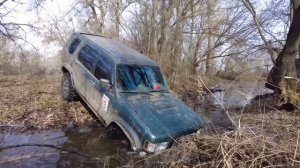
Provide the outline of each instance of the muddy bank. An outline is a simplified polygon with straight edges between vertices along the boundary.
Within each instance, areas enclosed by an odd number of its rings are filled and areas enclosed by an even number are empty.
[[[60,95],[60,77],[52,76],[39,78],[35,77],[20,78],[14,77],[5,77],[0,79],[0,130],[13,129],[24,129],[41,130],[57,128],[62,128],[73,125],[74,126],[78,125],[95,124],[95,119],[90,114],[88,110],[82,105],[80,101],[76,102],[68,103],[63,100]]]
[[[33,130],[62,129],[75,127],[78,126],[101,125],[100,123],[83,101],[77,101],[69,103],[63,100],[60,94],[60,88],[61,76],[47,76],[45,77],[4,77],[0,78],[0,130],[22,131]],[[214,129],[223,128],[231,130],[238,121],[237,115],[242,112],[249,112],[253,111],[252,107],[267,107],[257,99],[256,105],[243,107],[250,103],[252,98],[258,94],[266,92],[263,87],[263,83],[235,82],[227,81],[221,81],[210,88],[215,88],[214,92],[202,90],[198,91],[190,90],[184,90],[178,91],[177,95],[188,105],[203,118],[206,125]],[[269,103],[274,100],[272,98]],[[235,124],[231,124],[234,120]]]
[[[258,96],[253,96],[253,98],[249,99],[245,106],[239,107],[232,106],[228,108],[221,108],[228,113],[231,118],[232,116],[237,128],[233,130],[204,129],[200,130],[200,134],[193,134],[178,139],[172,148],[156,156],[147,158],[142,161],[137,161],[132,163],[131,167],[300,167],[300,147],[299,143],[300,117],[300,110],[298,109],[292,112],[285,111],[280,109],[280,97],[269,93]],[[201,106],[201,95],[191,91],[186,97],[192,97],[198,101],[189,101],[191,98],[187,98],[187,104],[192,103],[194,107]],[[219,109],[220,105],[212,102],[207,106],[215,108]]]
[[[121,141],[114,140],[110,140],[104,136],[106,132],[100,127],[83,127],[79,128],[74,128],[63,131],[59,129],[54,129],[45,131],[38,131],[22,133],[16,132],[9,132],[0,134],[0,167],[114,167],[124,165],[133,155],[127,152],[129,151],[127,144]]]
[[[0,79],[0,147],[13,147],[8,149],[1,149],[0,154],[0,167],[4,165],[10,167],[26,162],[29,167],[36,164],[43,165],[50,163],[56,166],[78,166],[86,165],[102,167],[104,165],[118,166],[125,165],[129,167],[221,167],[277,166],[282,167],[300,166],[300,147],[299,143],[300,117],[298,110],[292,112],[280,111],[278,97],[270,95],[254,97],[258,94],[265,93],[261,84],[256,86],[238,83],[234,85],[229,83],[223,86],[223,92],[182,91],[178,92],[178,96],[195,111],[201,115],[205,123],[206,127],[200,130],[200,134],[189,135],[176,140],[173,147],[161,153],[144,158],[140,158],[135,155],[131,155],[127,145],[121,141],[112,141],[106,137],[104,129],[98,121],[81,101],[69,103],[62,100],[59,91],[60,81],[59,77],[50,76],[45,78],[22,78],[8,77]]]
[[[45,76],[43,77],[4,77],[0,78],[0,130],[22,131],[35,130],[59,129],[80,126],[78,127],[89,125],[101,125],[97,119],[83,101],[67,102],[63,100],[60,94],[60,88],[61,76]],[[202,115],[211,115],[206,112],[219,111],[220,107],[218,106],[212,97],[202,96],[208,92],[201,93],[194,91],[183,91],[178,92],[178,96],[195,111]]]

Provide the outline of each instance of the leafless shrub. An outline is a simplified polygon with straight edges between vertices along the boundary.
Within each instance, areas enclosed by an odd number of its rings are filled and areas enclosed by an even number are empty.
[[[0,73],[3,75],[26,75],[24,74],[33,75],[41,75],[45,74],[45,70],[44,65],[41,60],[41,56],[35,51],[23,51],[16,45],[13,42],[5,40],[1,40],[1,45],[2,49],[0,52]]]

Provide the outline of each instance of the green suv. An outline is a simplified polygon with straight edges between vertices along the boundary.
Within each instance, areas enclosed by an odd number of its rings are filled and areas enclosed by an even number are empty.
[[[106,127],[107,130],[117,130],[112,128],[117,128],[123,132],[128,139],[133,150],[140,151],[145,151],[149,153],[153,153],[165,149],[170,146],[175,138],[195,132],[202,126],[202,121],[200,117],[170,92],[166,81],[158,65],[153,61],[144,55],[124,45],[117,41],[107,37],[92,34],[80,33],[77,32],[72,34],[67,44],[63,50],[63,61],[62,68],[63,76],[61,88],[62,97],[67,101],[71,101],[81,97],[84,101]]]

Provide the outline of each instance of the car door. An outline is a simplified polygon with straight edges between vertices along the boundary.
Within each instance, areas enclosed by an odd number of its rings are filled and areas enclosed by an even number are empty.
[[[84,95],[85,86],[84,83],[85,70],[86,70],[85,66],[83,65],[83,61],[86,53],[88,49],[86,46],[81,46],[81,48],[78,53],[77,59],[74,59],[76,60],[72,62],[72,66],[74,78],[74,84],[77,91],[80,95]]]
[[[89,80],[88,76],[90,75],[93,70],[93,68],[97,58],[96,57],[93,53],[93,51],[90,46],[86,45],[83,45],[78,54],[78,58],[74,61],[74,66],[73,64],[75,75],[75,86],[77,90],[83,98],[87,100],[88,93],[87,95],[86,90],[87,84]]]
[[[99,94],[100,88],[100,83],[98,79],[94,76],[95,67],[96,67],[97,67],[97,63],[99,59],[100,54],[99,51],[91,50],[93,51],[89,53],[92,54],[96,57],[95,62],[96,65],[93,67],[93,71],[91,72],[86,73],[87,82],[86,83],[86,97],[88,102],[93,109],[94,110],[97,112],[99,111],[99,107],[101,104],[100,98],[102,97],[100,93]]]
[[[110,109],[109,106],[111,103],[112,96],[113,94],[108,90],[101,86],[100,81],[100,79],[105,79],[111,82],[112,66],[113,66],[112,61],[106,57],[105,58],[103,53],[99,53],[99,58],[95,66],[94,73],[94,74],[89,76],[90,81],[87,84],[87,91],[89,95],[88,100],[93,109],[95,110],[100,117],[106,121],[107,121],[107,111]]]

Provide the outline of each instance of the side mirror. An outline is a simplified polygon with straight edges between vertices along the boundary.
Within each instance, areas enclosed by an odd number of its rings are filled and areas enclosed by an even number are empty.
[[[111,86],[109,82],[109,80],[102,78],[100,80],[100,86],[108,90],[110,90]]]

